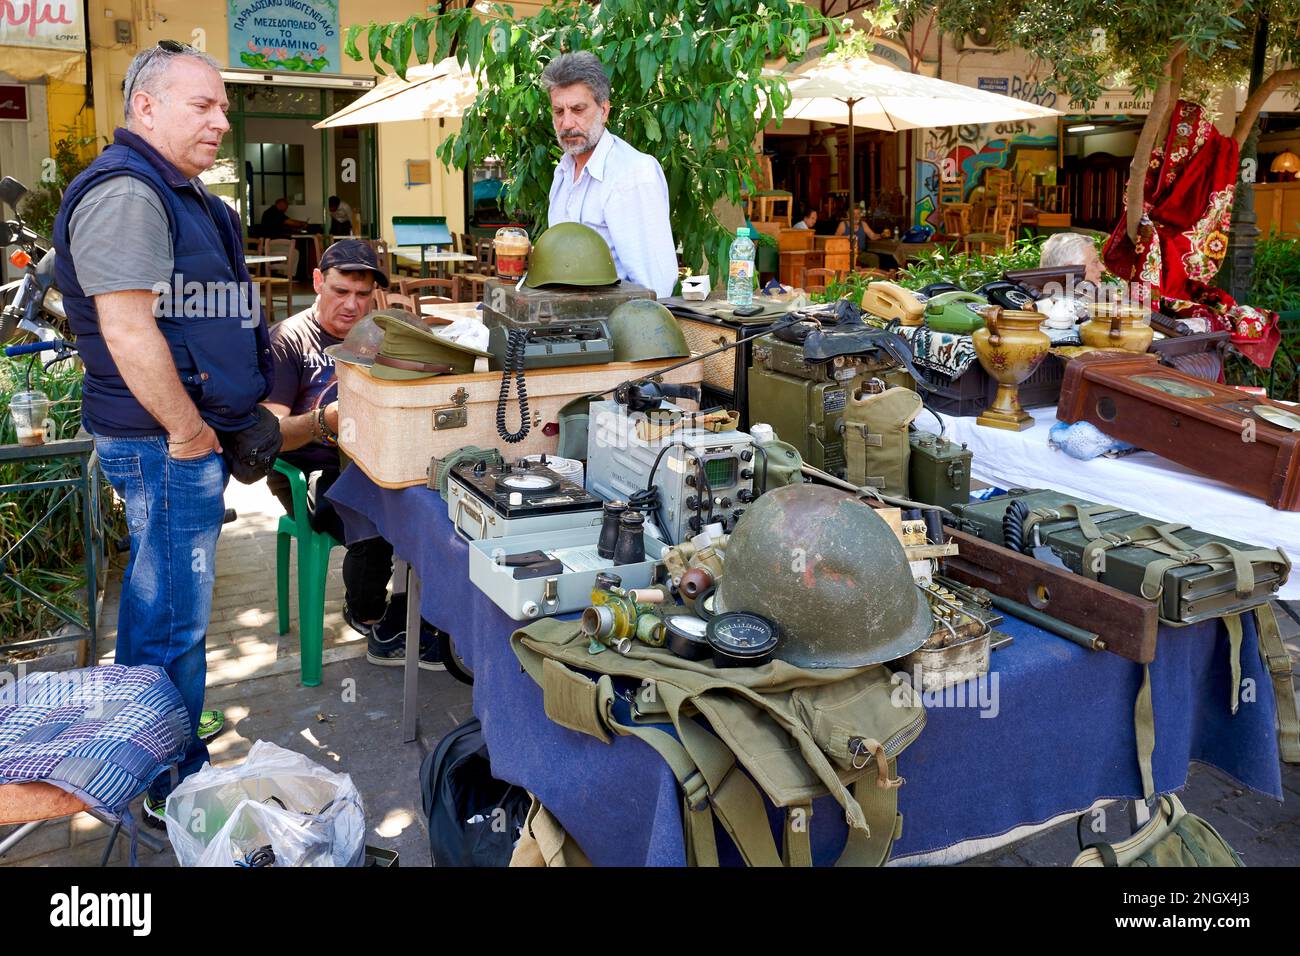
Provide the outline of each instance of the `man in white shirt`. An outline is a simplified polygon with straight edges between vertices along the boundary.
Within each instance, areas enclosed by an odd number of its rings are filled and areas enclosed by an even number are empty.
[[[657,159],[640,152],[604,127],[610,111],[610,82],[597,56],[586,51],[559,55],[547,67],[540,78],[551,99],[554,129],[565,154],[558,163],[549,197],[549,225],[575,221],[595,229],[609,245],[619,278],[652,289],[660,299],[671,295],[679,275],[669,216],[669,199],[666,179]]]
[[[809,209],[805,214],[803,218],[799,220],[794,224],[793,228],[803,230],[814,230],[818,219],[818,211],[815,209]]]

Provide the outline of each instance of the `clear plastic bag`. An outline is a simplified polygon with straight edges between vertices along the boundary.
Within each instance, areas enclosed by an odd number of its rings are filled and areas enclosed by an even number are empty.
[[[237,767],[218,769],[209,765],[180,783],[167,799],[166,822],[169,838],[181,866],[229,867],[241,864],[247,855],[269,844],[275,857],[274,866],[362,866],[364,861],[365,817],[361,797],[350,776],[329,771],[300,754],[260,740],[254,744],[245,762]]]

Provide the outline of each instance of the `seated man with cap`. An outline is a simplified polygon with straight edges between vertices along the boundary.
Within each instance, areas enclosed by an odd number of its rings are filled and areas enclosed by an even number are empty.
[[[336,396],[334,360],[325,349],[342,343],[350,330],[372,310],[375,284],[387,289],[389,281],[369,243],[358,239],[343,239],[326,248],[312,277],[317,298],[312,306],[273,327],[270,335],[276,383],[263,404],[279,418],[283,440],[280,458],[302,470],[308,479],[308,505],[312,527],[345,541],[343,523],[325,495],[340,473],[337,433],[339,425]],[[398,600],[388,604],[387,587],[392,574],[392,546],[377,536],[348,545],[343,563],[345,593],[344,620],[355,630],[367,637],[367,659],[374,664],[401,666],[405,653],[405,609]],[[420,667],[443,670],[439,659],[437,631],[426,624],[421,635]],[[271,472],[266,484],[292,516],[292,497],[288,480],[278,472]]]

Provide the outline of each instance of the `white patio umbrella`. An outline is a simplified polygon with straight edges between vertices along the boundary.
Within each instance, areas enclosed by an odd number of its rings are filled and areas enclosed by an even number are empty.
[[[387,77],[359,99],[313,126],[318,129],[343,126],[420,120],[443,117],[460,118],[478,94],[478,85],[472,73],[460,65],[455,58],[447,58],[436,64],[419,65],[408,69],[405,81],[395,75]]]
[[[786,75],[794,99],[785,117],[849,125],[849,232],[851,240],[852,262],[856,262],[857,241],[855,221],[854,168],[854,130],[855,126],[892,131],[1034,119],[1060,115],[1059,111],[1005,96],[922,75],[905,72],[867,60],[861,59],[818,66],[802,74]]]

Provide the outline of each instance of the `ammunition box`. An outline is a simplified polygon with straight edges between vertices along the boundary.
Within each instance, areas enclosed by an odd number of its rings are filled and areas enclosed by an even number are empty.
[[[1193,563],[1169,568],[1164,574],[1157,609],[1162,622],[1180,626],[1231,614],[1267,602],[1284,584],[1290,571],[1280,551],[1277,561],[1254,561],[1254,590],[1244,598],[1236,595],[1236,574],[1230,566]],[[959,527],[993,543],[1004,544],[1003,517],[1012,501],[1020,500],[1031,509],[1056,509],[1065,504],[1092,505],[1096,503],[1049,490],[1028,490],[949,508],[960,517]],[[1167,556],[1149,549],[1127,545],[1107,549],[1098,577],[1103,583],[1131,594],[1142,596],[1141,585],[1148,565]],[[1090,543],[1074,518],[1044,521],[1037,526],[1038,536],[1074,573],[1083,573],[1083,551]],[[1160,526],[1168,522],[1117,509],[1110,513],[1093,516],[1102,533],[1124,535],[1146,525]],[[1186,528],[1175,535],[1194,549],[1214,541],[1238,550],[1249,551],[1259,547]]]
[[[857,387],[859,380],[822,382],[771,371],[767,368],[755,366],[748,371],[749,406],[751,421],[770,424],[779,438],[797,448],[805,463],[821,468],[839,477],[846,473],[841,420],[851,390]]]
[[[911,452],[909,459],[909,497],[916,501],[948,508],[968,503],[970,499],[971,465],[973,454],[964,444],[960,445],[925,431],[915,431],[910,434]]]

